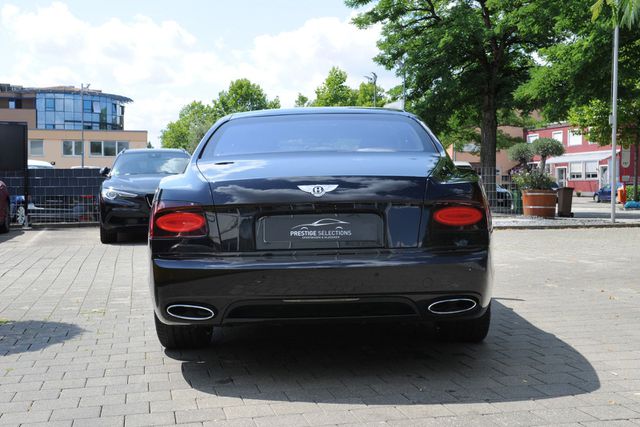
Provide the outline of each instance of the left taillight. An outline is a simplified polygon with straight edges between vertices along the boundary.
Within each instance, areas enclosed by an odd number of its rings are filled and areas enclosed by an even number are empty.
[[[164,202],[155,203],[150,218],[149,237],[154,238],[197,237],[207,236],[207,220],[204,211],[196,205],[191,204]]]

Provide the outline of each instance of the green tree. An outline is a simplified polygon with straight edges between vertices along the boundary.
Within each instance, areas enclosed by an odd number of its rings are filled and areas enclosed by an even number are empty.
[[[539,138],[533,142],[532,147],[533,152],[541,157],[539,167],[542,172],[544,172],[546,167],[546,162],[547,158],[557,156],[564,154],[565,150],[563,144],[555,139],[551,138]]]
[[[261,87],[244,78],[230,82],[228,90],[220,91],[217,98],[213,100],[210,106],[198,101],[194,101],[181,109],[178,120],[168,123],[166,128],[161,133],[162,146],[169,148],[183,148],[192,153],[202,138],[213,124],[219,119],[228,114],[254,110],[280,108],[280,102],[278,98],[269,100]]]
[[[530,167],[529,164],[532,160],[534,155],[531,144],[524,142],[513,145],[513,146],[509,148],[508,153],[509,158],[514,161],[517,161],[523,170],[530,171]]]
[[[640,20],[640,0],[598,0],[592,5],[591,9],[593,13],[593,20],[597,19],[601,13],[605,5],[614,12],[614,16],[616,16],[619,24],[630,28],[632,26]]]
[[[184,148],[191,152],[193,151],[204,134],[201,129],[208,124],[209,128],[218,118],[212,107],[199,101],[194,101],[181,109],[178,120],[169,123],[165,129],[161,131],[161,139],[162,147],[169,148]]]
[[[357,98],[357,93],[346,84],[347,76],[346,72],[337,67],[332,67],[329,72],[327,77],[321,86],[320,86],[315,90],[316,98],[312,103],[313,106],[352,106],[356,104]]]
[[[556,41],[557,35],[555,18],[565,3],[554,0],[540,0],[533,2],[506,0],[345,0],[348,6],[358,8],[373,4],[372,8],[356,16],[353,23],[362,28],[382,23],[382,39],[378,42],[381,52],[374,60],[392,70],[402,61],[401,71],[407,75],[408,95],[414,111],[428,122],[433,129],[440,134],[449,130],[451,115],[462,112],[470,114],[464,121],[480,128],[481,164],[484,169],[495,169],[498,134],[498,110],[512,108],[514,104],[513,91],[529,78],[528,72],[534,64],[532,55],[540,48]],[[495,191],[492,183],[487,181],[489,192]]]
[[[551,46],[540,50],[541,64],[531,70],[531,79],[516,90],[516,98],[526,110],[539,109],[547,121],[562,121],[566,119],[570,110],[587,105],[593,100],[611,101],[611,45],[612,41],[611,10],[605,9],[601,15],[608,15],[608,19],[599,19],[594,22],[590,22],[590,12],[586,4],[581,4],[582,8],[562,17],[559,25],[573,32],[571,36]],[[620,33],[619,68],[619,100],[638,98],[640,74],[640,27],[636,26],[630,29],[622,29]]]
[[[301,93],[298,93],[298,95],[293,106],[297,108],[304,107],[310,106],[309,105],[309,98],[305,96]]]
[[[372,107],[374,106],[374,87],[373,83],[369,82],[362,82],[358,88],[356,94],[355,106]],[[382,107],[388,102],[388,98],[383,88],[378,85],[375,86],[376,100],[376,107]]]
[[[572,125],[579,127],[589,140],[605,146],[611,144],[611,128],[609,122],[611,95],[611,52],[612,30],[616,22],[626,25],[620,31],[618,97],[619,101],[618,118],[618,136],[622,145],[636,144],[639,124],[640,108],[638,101],[640,97],[640,25],[631,25],[638,22],[637,10],[640,4],[639,0],[598,0],[589,11],[588,3],[577,2],[577,6],[559,20],[561,27],[572,31],[572,36],[540,51],[541,64],[532,71],[531,80],[520,87],[516,95],[528,109],[539,108],[548,121],[560,121],[568,118]],[[633,165],[636,169],[634,175],[637,181],[637,165]]]
[[[247,79],[239,79],[231,82],[228,90],[219,92],[218,98],[213,100],[212,107],[217,117],[221,117],[233,113],[267,109],[273,109],[280,108],[280,102],[278,97],[270,101],[260,86],[251,82]]]

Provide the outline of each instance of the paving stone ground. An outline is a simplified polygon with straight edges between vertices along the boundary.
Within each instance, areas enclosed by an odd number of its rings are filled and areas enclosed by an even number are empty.
[[[488,339],[478,346],[434,342],[425,328],[403,325],[272,327],[241,327],[216,332],[216,344],[204,351],[164,352],[155,337],[147,279],[147,249],[143,240],[101,246],[96,228],[16,231],[0,238],[0,426],[142,426],[146,425],[245,426],[370,425],[385,426],[640,425],[640,228],[571,230],[505,230],[494,232],[495,281],[492,328]]]

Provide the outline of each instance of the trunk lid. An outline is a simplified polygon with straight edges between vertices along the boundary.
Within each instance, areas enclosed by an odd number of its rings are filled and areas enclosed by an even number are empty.
[[[294,153],[274,155],[270,154],[251,158],[218,159],[210,162],[198,161],[198,168],[210,184],[218,228],[218,236],[211,236],[224,252],[298,249],[410,247],[417,247],[421,215],[428,177],[440,159],[437,153],[392,153],[369,152],[365,153],[321,153],[312,155]]]

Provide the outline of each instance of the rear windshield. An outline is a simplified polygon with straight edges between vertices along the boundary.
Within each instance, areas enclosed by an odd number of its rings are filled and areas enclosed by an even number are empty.
[[[425,130],[416,121],[404,116],[377,114],[352,114],[310,114],[241,118],[232,120],[224,124],[214,133],[206,147],[201,158],[208,159],[216,157],[274,153],[309,152],[436,152],[435,147]]]
[[[183,173],[190,159],[186,153],[176,152],[158,152],[148,151],[150,152],[127,153],[121,154],[114,165],[111,175],[115,176],[126,175],[153,174],[178,174]]]

